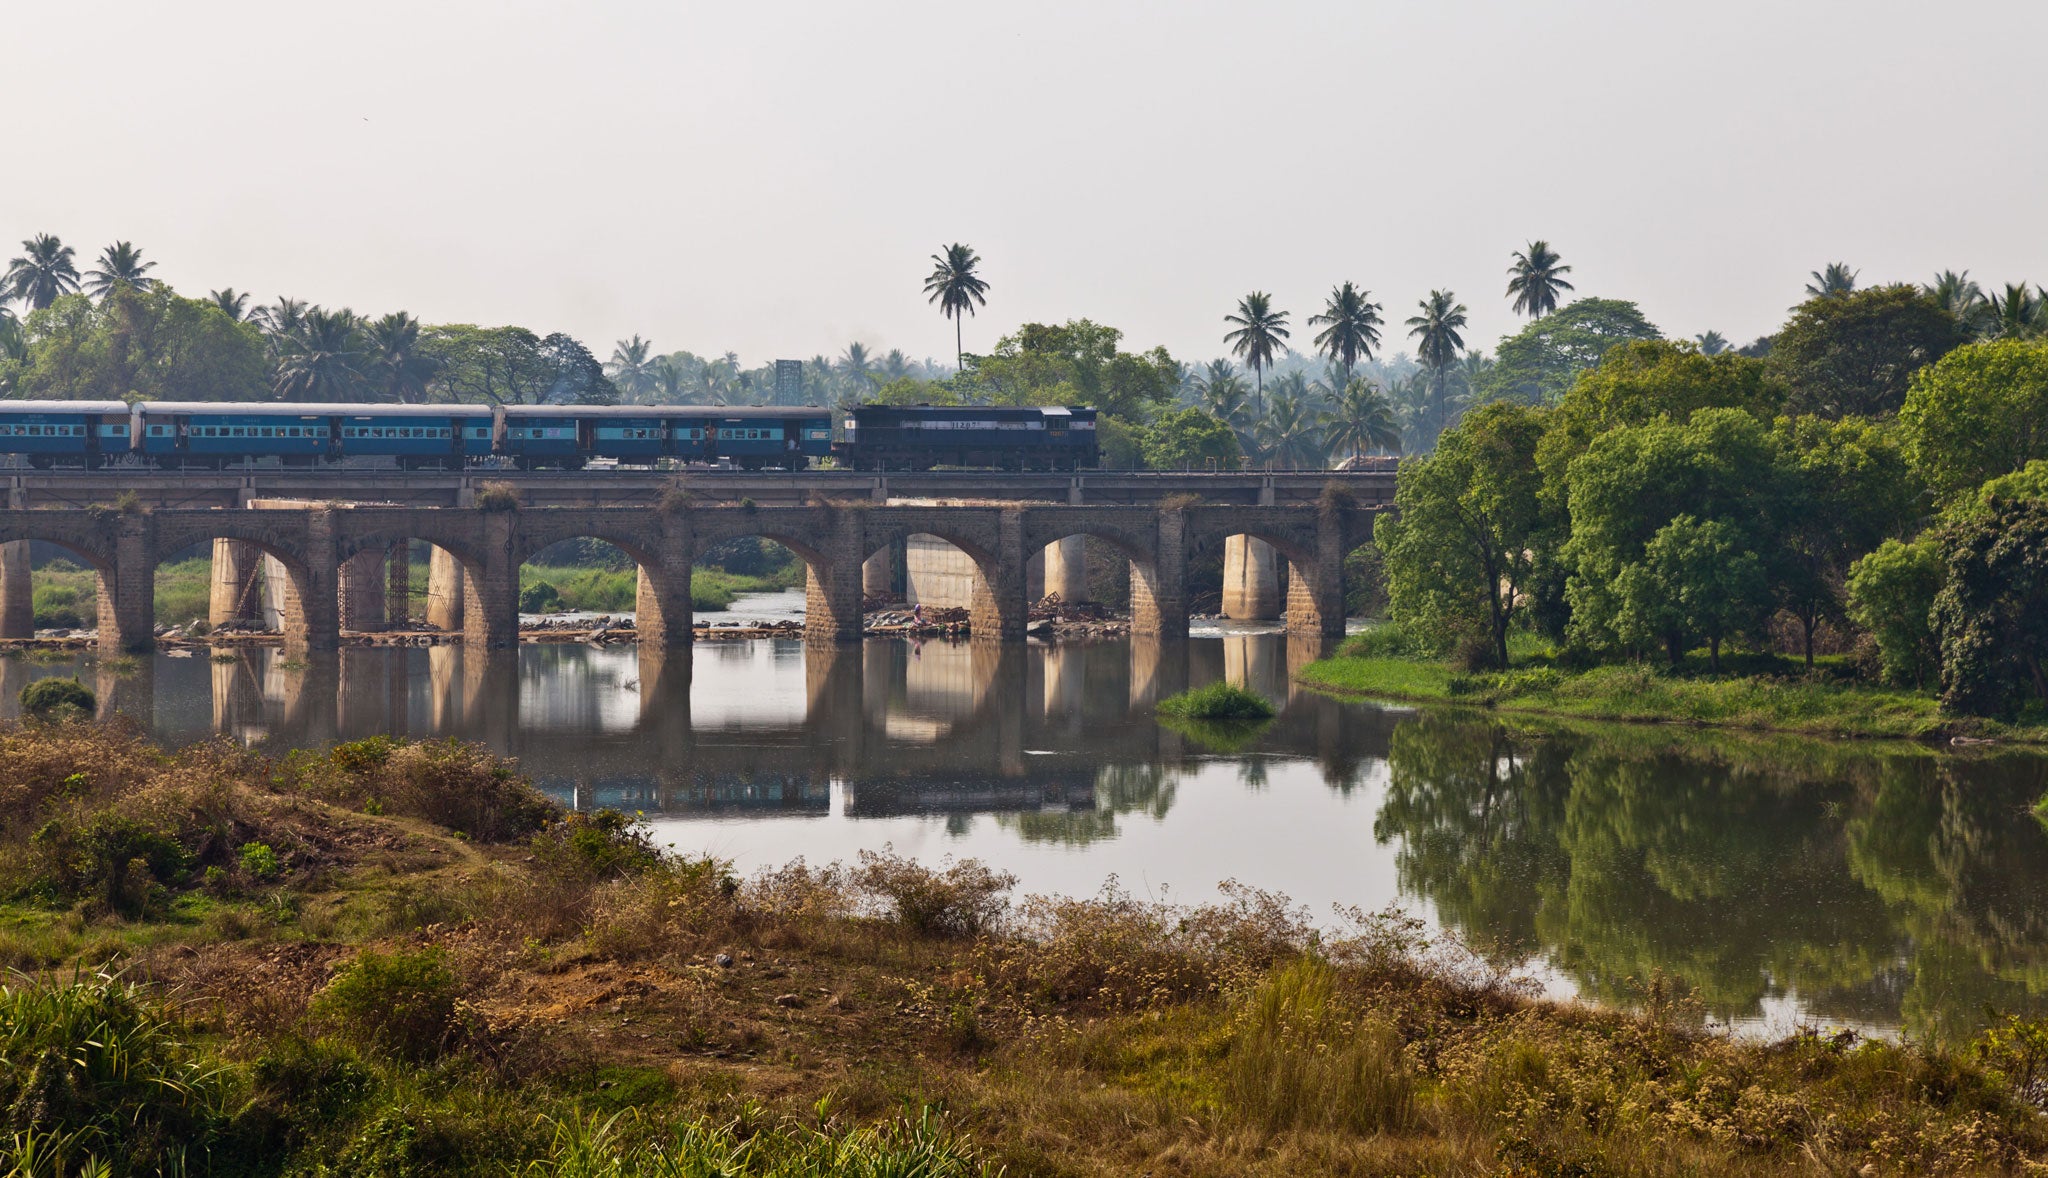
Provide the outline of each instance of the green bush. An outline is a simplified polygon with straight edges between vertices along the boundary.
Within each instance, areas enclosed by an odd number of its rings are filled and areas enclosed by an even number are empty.
[[[93,898],[115,912],[131,916],[141,914],[160,899],[162,887],[182,881],[192,867],[192,856],[174,835],[146,822],[102,811],[77,824],[52,818],[31,837],[38,886],[62,898]]]
[[[84,595],[78,590],[68,586],[51,585],[36,588],[33,594],[34,625],[38,628],[80,628],[86,624],[86,612],[83,605]]]
[[[1345,639],[1337,652],[1340,657],[1367,658],[1401,658],[1424,659],[1439,657],[1445,652],[1444,648],[1399,623],[1387,622],[1366,629]]]
[[[68,678],[44,678],[31,683],[21,690],[19,701],[24,714],[39,719],[59,719],[78,716],[91,717],[96,709],[97,701],[93,692],[77,680]]]
[[[562,604],[562,595],[555,585],[542,579],[522,588],[518,601],[519,611],[526,613],[544,613],[558,611]]]
[[[260,881],[273,880],[283,873],[282,861],[273,848],[263,842],[249,842],[240,847],[238,859],[242,870],[251,877]]]
[[[1209,685],[1160,700],[1156,709],[1159,714],[1183,720],[1228,721],[1258,721],[1272,718],[1276,712],[1262,696],[1219,680]]]
[[[590,881],[622,878],[650,868],[660,862],[661,854],[650,838],[647,828],[617,811],[604,808],[591,813],[573,812],[534,837],[532,843],[537,867],[554,877]]]
[[[379,953],[365,949],[316,996],[310,1013],[353,1041],[399,1058],[416,1061],[434,1058],[459,1043],[458,982],[440,948]]]

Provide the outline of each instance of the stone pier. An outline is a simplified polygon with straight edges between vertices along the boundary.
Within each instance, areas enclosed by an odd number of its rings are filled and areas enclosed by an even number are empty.
[[[1223,616],[1235,620],[1273,620],[1281,617],[1283,608],[1279,574],[1279,556],[1271,544],[1248,535],[1236,534],[1225,539],[1222,608]]]
[[[31,638],[34,631],[34,616],[30,550],[29,541],[15,541],[0,544],[0,638]]]
[[[340,572],[339,623],[342,630],[361,631],[384,629],[387,625],[387,575],[385,550],[380,548],[362,552],[342,563]]]
[[[1040,597],[1057,594],[1063,602],[1077,602],[1090,600],[1087,575],[1085,536],[1075,535],[1064,538],[1046,546],[1042,551],[1043,569],[1043,586]]]
[[[386,554],[387,584],[385,600],[386,620],[395,628],[405,628],[411,620],[410,542],[406,540],[392,542]]]
[[[430,627],[446,632],[464,631],[466,588],[464,571],[460,562],[451,552],[437,546],[431,549],[425,620]]]
[[[209,625],[214,628],[233,622],[255,622],[264,613],[261,589],[262,552],[252,543],[226,538],[213,540],[208,618]]]

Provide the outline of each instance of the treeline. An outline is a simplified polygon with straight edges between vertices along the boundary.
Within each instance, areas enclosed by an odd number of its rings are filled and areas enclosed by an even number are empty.
[[[1388,571],[1391,615],[1420,641],[1473,667],[1506,668],[1513,632],[1531,630],[1580,662],[1655,657],[1677,664],[1700,647],[1715,672],[1727,648],[1798,653],[1810,669],[1821,650],[1865,652],[1848,670],[1912,686],[1940,685],[1947,708],[1977,715],[2012,716],[2048,702],[2048,354],[2038,311],[2009,316],[2013,295],[1956,302],[1952,288],[1817,289],[1777,335],[1741,352],[1648,339],[1616,345],[1554,400],[1521,396],[1484,403],[1443,434],[1434,453],[1403,468],[1396,516],[1381,520],[1376,535]]]

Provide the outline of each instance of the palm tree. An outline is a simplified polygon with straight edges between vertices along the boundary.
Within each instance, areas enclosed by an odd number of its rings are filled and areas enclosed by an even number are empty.
[[[1240,300],[1236,314],[1224,316],[1225,323],[1237,325],[1223,338],[1254,373],[1255,381],[1254,414],[1264,416],[1263,372],[1273,362],[1277,350],[1283,350],[1291,331],[1285,326],[1289,312],[1272,309],[1269,293],[1255,290]]]
[[[249,297],[247,293],[236,291],[232,287],[208,292],[208,299],[231,319],[239,322],[243,321]]]
[[[144,289],[153,282],[145,274],[155,267],[155,262],[143,262],[141,251],[126,241],[118,241],[103,250],[94,268],[87,273],[84,285],[87,293],[96,298],[103,298],[118,288]]]
[[[362,366],[376,393],[386,400],[408,403],[425,401],[429,383],[440,368],[436,361],[418,350],[421,324],[415,317],[401,311],[385,315],[367,327],[364,333],[367,355]]]
[[[1408,319],[1409,335],[1418,341],[1417,359],[1428,374],[1431,395],[1436,411],[1436,434],[1447,428],[1447,395],[1448,371],[1464,346],[1461,331],[1467,324],[1467,310],[1448,290],[1435,290],[1417,305],[1421,313]]]
[[[275,304],[258,308],[249,315],[250,320],[272,337],[285,337],[296,333],[304,323],[309,305],[303,301],[280,296]]]
[[[4,276],[0,276],[0,299],[19,301],[33,311],[45,308],[64,294],[77,292],[79,288],[79,274],[74,261],[74,251],[52,234],[39,234],[22,242],[25,254],[12,259]]]
[[[707,404],[722,405],[727,404],[727,397],[735,392],[737,366],[727,357],[701,361],[696,374],[698,388]]]
[[[1455,398],[1462,404],[1468,406],[1478,400],[1482,379],[1496,362],[1480,352],[1472,351],[1462,357],[1455,367],[1453,378],[1459,392]]]
[[[1710,330],[1696,336],[1695,340],[1702,355],[1713,356],[1729,350],[1730,344],[1718,331]]]
[[[833,367],[843,384],[847,396],[857,399],[872,390],[875,384],[875,374],[873,360],[864,344],[857,341],[851,343]]]
[[[900,349],[892,349],[880,360],[880,374],[885,383],[908,378],[913,374],[914,364]]]
[[[1382,391],[1370,381],[1358,378],[1346,385],[1327,414],[1324,427],[1326,444],[1333,450],[1348,450],[1354,458],[1373,451],[1400,452],[1401,433],[1393,405]]]
[[[943,253],[932,255],[934,270],[926,279],[923,289],[928,296],[928,302],[939,306],[943,316],[952,318],[956,326],[956,368],[964,366],[964,353],[961,341],[961,314],[975,314],[977,305],[985,305],[988,284],[975,273],[981,260],[971,247],[959,242],[946,247]]]
[[[1576,289],[1560,276],[1571,271],[1572,266],[1559,264],[1561,257],[1543,239],[1529,242],[1526,252],[1516,252],[1508,272],[1511,276],[1506,292],[1513,297],[1512,309],[1535,319],[1556,311],[1559,293]]]
[[[1847,263],[1829,263],[1823,270],[1810,273],[1811,281],[1804,289],[1808,297],[1841,297],[1853,292],[1859,272],[1849,269]]]
[[[1996,339],[2030,339],[2040,335],[2048,325],[2048,294],[2038,295],[2024,283],[2007,284],[2002,294],[1990,295],[1986,301],[1986,317],[1988,321],[1988,337]]]
[[[1324,327],[1312,340],[1319,352],[1342,368],[1343,382],[1338,388],[1348,387],[1356,363],[1361,359],[1369,361],[1380,342],[1381,306],[1369,300],[1369,292],[1355,287],[1353,283],[1347,281],[1333,289],[1323,312],[1308,318],[1308,325]]]
[[[283,351],[275,378],[275,389],[280,399],[308,402],[344,402],[358,399],[365,386],[363,367],[369,358],[356,315],[346,309],[333,312],[315,306],[305,311],[299,329],[283,341]]]
[[[639,402],[648,391],[654,387],[653,362],[650,343],[636,333],[631,339],[616,341],[614,352],[605,366],[607,374],[629,402]]]
[[[651,373],[658,404],[674,404],[682,402],[689,377],[687,368],[673,356],[662,356],[652,363]]]
[[[1276,388],[1269,412],[1262,416],[1255,429],[1255,435],[1261,455],[1270,462],[1286,468],[1319,468],[1326,465],[1327,457],[1314,411],[1304,397],[1290,389]]]
[[[1236,429],[1245,425],[1245,399],[1247,391],[1234,365],[1227,359],[1218,359],[1208,363],[1196,376],[1194,380],[1197,402],[1206,412]]]
[[[1970,271],[1943,270],[1933,277],[1933,285],[1920,288],[1936,303],[1942,303],[1942,309],[1956,316],[1956,322],[1973,334],[1989,326],[1985,312],[1985,291],[1970,279]]]

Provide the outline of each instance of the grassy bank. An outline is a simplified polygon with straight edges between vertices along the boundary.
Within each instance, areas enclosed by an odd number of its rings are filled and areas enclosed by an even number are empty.
[[[0,1139],[44,1158],[15,1172],[75,1174],[93,1154],[122,1174],[908,1174],[1673,1174],[2012,1173],[2048,1155],[2048,1126],[2032,1104],[2034,1026],[2011,1026],[1966,1050],[1805,1035],[1767,1046],[1699,1034],[1687,1005],[1653,984],[1638,1015],[1541,1004],[1395,915],[1354,916],[1345,932],[1321,931],[1280,897],[1237,888],[1215,906],[1168,906],[1110,893],[1091,901],[1015,900],[1010,879],[971,862],[934,869],[887,854],[736,879],[717,862],[662,855],[625,819],[565,816],[489,755],[462,744],[366,741],[274,762],[222,744],[166,754],[124,731],[77,725],[0,730],[0,958],[25,970],[0,996]]]
[[[527,564],[521,567],[521,607],[524,612],[580,611],[611,613],[634,610],[636,602],[637,570]],[[691,583],[694,609],[702,611],[726,610],[740,593],[771,591],[787,587],[791,581],[786,575],[744,576],[707,566],[693,569]],[[800,581],[802,566],[797,566]]]
[[[2048,741],[2048,725],[2013,725],[1944,715],[1932,694],[1876,687],[1850,679],[1831,664],[1809,674],[1799,663],[1771,656],[1726,657],[1723,674],[1710,673],[1704,656],[1690,656],[1678,667],[1634,663],[1573,670],[1553,664],[1545,654],[1517,651],[1516,668],[1503,672],[1459,672],[1446,661],[1402,653],[1396,643],[1370,632],[1349,638],[1334,657],[1310,664],[1299,673],[1303,683],[1337,692],[1395,700],[1450,704],[1604,720],[1677,723],[1791,732],[1824,737],[1924,739],[1963,734],[2031,741]]]

